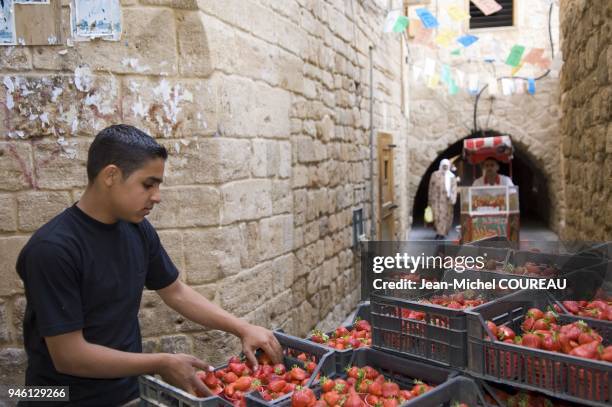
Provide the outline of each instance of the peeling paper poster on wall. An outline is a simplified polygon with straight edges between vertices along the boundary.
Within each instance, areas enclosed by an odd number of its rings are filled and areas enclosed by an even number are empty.
[[[78,40],[87,40],[93,38],[100,38],[116,40],[120,40],[121,28],[121,9],[119,0],[113,0],[102,2],[95,0],[73,0],[71,13],[72,29],[73,37]]]
[[[14,45],[16,42],[14,13],[13,0],[0,0],[0,45]]]

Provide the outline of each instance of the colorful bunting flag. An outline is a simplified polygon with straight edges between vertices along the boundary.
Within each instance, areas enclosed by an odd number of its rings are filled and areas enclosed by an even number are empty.
[[[525,50],[525,47],[521,45],[514,45],[511,50],[506,60],[506,64],[515,67],[519,65],[521,61],[522,56]]]
[[[463,10],[462,8],[455,6],[451,6],[447,8],[447,12],[450,17],[455,21],[462,21],[470,19],[470,15]]]
[[[533,48],[524,56],[523,61],[525,63],[535,65],[543,69],[549,69],[551,62],[549,58],[544,57],[544,48]]]
[[[514,86],[516,94],[524,94],[524,90],[525,90],[524,86],[525,84],[523,79],[519,78],[515,78],[514,80],[515,82]]]
[[[451,53],[451,55],[456,56],[460,56],[461,54],[461,49],[458,48],[458,49],[453,50]]]
[[[528,93],[532,95],[534,95],[536,92],[536,86],[535,81],[533,78],[529,78],[528,81]]]
[[[456,40],[464,47],[468,47],[478,41],[478,37],[468,34],[460,37]]]
[[[458,85],[451,79],[450,83],[448,85],[448,91],[450,95],[455,95],[458,93],[459,89]]]
[[[388,33],[391,32],[395,32],[397,33],[405,31],[406,27],[408,26],[409,22],[408,18],[402,15],[400,10],[394,10],[389,12],[386,18],[384,26],[384,32]]]
[[[436,44],[437,44],[443,47],[448,47],[456,36],[456,32],[452,31],[453,30],[444,29],[439,32],[435,39]]]
[[[494,0],[471,0],[471,2],[475,4],[482,12],[483,14],[487,16],[496,13],[502,9],[502,6]]]
[[[477,74],[470,74],[468,78],[468,91],[472,94],[477,94],[479,91],[479,79]]]
[[[420,9],[416,9],[416,13],[422,22],[424,27],[428,29],[438,28],[439,24],[436,18],[428,9],[424,8],[418,8]]]
[[[442,67],[442,73],[441,78],[444,83],[449,84],[450,84],[451,79],[451,75],[450,68],[447,64],[444,64]]]
[[[420,77],[422,73],[422,68],[421,68],[417,66],[413,66],[412,75],[413,81],[416,82],[417,82]]]
[[[488,83],[488,89],[489,95],[496,95],[499,93],[498,89],[498,85],[497,78],[491,78]]]
[[[437,87],[437,86],[439,83],[440,78],[438,74],[433,74],[429,79],[428,83],[428,87],[433,88]]]
[[[456,79],[456,83],[458,87],[463,88],[465,83],[465,74],[463,71],[457,70],[455,72]]]
[[[426,58],[425,66],[424,71],[425,76],[430,77],[435,73],[436,61],[430,58]]]
[[[517,66],[512,68],[511,73],[512,77],[513,76],[517,75],[520,70],[522,69],[523,65],[523,63],[521,63]]]
[[[508,96],[512,95],[514,91],[514,80],[510,78],[503,78],[501,79],[502,85],[502,91],[503,95]]]

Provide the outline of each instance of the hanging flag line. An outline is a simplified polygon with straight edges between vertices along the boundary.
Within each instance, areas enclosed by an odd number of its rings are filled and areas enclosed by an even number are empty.
[[[535,81],[548,73],[552,61],[544,55],[544,49],[535,47],[529,48],[519,44],[515,44],[503,62],[512,68],[511,77],[489,78],[483,88],[479,89],[481,75],[474,73],[468,74],[468,84],[467,89],[470,94],[479,94],[488,87],[490,94],[497,94],[501,83],[502,94],[508,96],[514,93],[523,94],[525,85],[529,94],[535,94]],[[402,10],[391,10],[385,19],[384,31],[405,34],[409,30],[414,43],[432,48],[448,48],[455,44],[460,46],[450,51],[450,56],[458,56],[465,50],[480,40],[478,36],[470,34],[462,34],[449,28],[441,27],[437,18],[425,6],[415,10],[418,19],[410,19],[402,14]],[[427,57],[423,68],[411,62],[413,80],[417,81],[423,74],[428,86],[433,88],[438,86],[441,82],[447,86],[449,94],[454,95],[465,88],[465,73],[457,69],[450,68],[445,62]],[[470,0],[486,15],[490,15],[502,11],[502,6],[494,0]],[[461,22],[469,19],[470,15],[456,5],[450,5],[446,10],[450,18],[454,21]],[[526,64],[548,70],[545,74],[535,78],[516,75]],[[485,63],[502,62],[497,49],[483,59]],[[406,36],[408,58],[411,58],[409,42]],[[439,29],[438,34],[434,38],[434,29]],[[436,60],[440,66],[440,70],[436,69]],[[479,62],[468,59],[467,63]]]

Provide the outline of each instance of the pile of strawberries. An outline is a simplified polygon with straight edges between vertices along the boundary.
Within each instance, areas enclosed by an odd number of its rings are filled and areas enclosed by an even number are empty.
[[[552,277],[556,275],[559,271],[556,267],[546,264],[539,264],[532,262],[525,262],[525,264],[521,266],[513,267],[509,272],[516,275],[523,275],[539,277]]]
[[[369,366],[359,367],[354,366],[347,368],[347,380],[339,378],[334,380],[325,378],[321,378],[321,395],[319,400],[310,388],[299,388],[293,394],[291,400],[291,407],[363,407],[368,406],[375,407],[396,407],[407,401],[419,396],[434,388],[420,381],[416,381],[411,389],[401,389],[397,383],[388,380],[375,369]]]
[[[598,299],[591,301],[563,301],[562,303],[564,308],[570,313],[578,316],[592,318],[600,320],[612,321],[612,299],[608,298],[607,300],[602,300]],[[562,312],[559,306],[555,305],[557,312]]]
[[[452,309],[464,309],[476,307],[485,303],[486,301],[480,298],[466,298],[466,295],[463,293],[455,293],[457,294],[447,295],[434,296],[427,300],[422,300],[418,302],[425,303],[429,303],[441,306]]]
[[[612,362],[612,346],[604,347],[602,337],[584,321],[578,321],[563,325],[557,323],[557,314],[551,310],[544,312],[537,308],[530,308],[521,324],[522,336],[517,335],[510,327],[504,325],[498,326],[490,321],[486,321],[488,329],[498,340],[527,347],[562,353],[583,358]]]
[[[343,326],[339,327],[330,335],[328,335],[318,330],[313,331],[309,339],[317,343],[323,344],[330,347],[338,350],[353,349],[370,346],[372,341],[371,336],[371,325],[367,320],[359,319],[353,325],[350,329]]]
[[[303,367],[295,366],[288,370],[283,364],[272,364],[264,354],[258,358],[259,366],[253,370],[251,363],[242,361],[238,356],[230,358],[227,367],[211,372],[200,371],[196,374],[210,390],[214,394],[223,397],[238,407],[246,407],[245,395],[252,391],[259,391],[262,397],[267,401],[273,400],[293,391],[298,386],[306,385],[317,366],[313,356],[309,359],[303,352],[297,356]]]

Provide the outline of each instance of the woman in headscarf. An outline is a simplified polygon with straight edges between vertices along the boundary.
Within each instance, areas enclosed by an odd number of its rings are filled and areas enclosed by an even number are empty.
[[[445,238],[452,226],[454,211],[454,206],[457,196],[457,181],[455,175],[450,171],[451,165],[449,159],[443,159],[440,163],[438,170],[433,173],[430,179],[428,195],[428,201],[429,205],[432,209],[433,214],[434,226],[436,230],[436,240]]]

